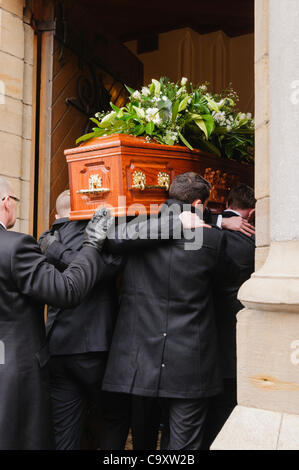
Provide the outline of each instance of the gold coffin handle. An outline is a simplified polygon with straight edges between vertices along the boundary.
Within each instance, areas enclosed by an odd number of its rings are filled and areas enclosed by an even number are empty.
[[[103,188],[102,185],[102,178],[97,174],[92,174],[89,178],[89,188],[87,189],[81,189],[75,192],[78,194],[87,194],[85,195],[92,194],[97,194],[106,192],[110,192],[110,188]]]
[[[170,178],[168,173],[164,172],[159,172],[157,176],[158,184],[156,185],[147,185],[146,182],[146,176],[144,172],[140,171],[135,171],[133,174],[133,182],[132,187],[133,189],[137,189],[143,191],[146,189],[162,189],[166,191],[168,191],[170,184]]]

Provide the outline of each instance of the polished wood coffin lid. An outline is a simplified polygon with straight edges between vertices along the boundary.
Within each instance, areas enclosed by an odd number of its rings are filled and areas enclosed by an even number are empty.
[[[253,166],[241,164],[225,158],[221,158],[198,150],[191,151],[183,146],[168,146],[153,142],[148,143],[144,138],[121,134],[116,134],[105,137],[95,138],[75,148],[69,149],[64,152],[67,159],[71,194],[71,219],[89,219],[99,206],[109,206],[114,216],[133,215],[138,213],[158,212],[160,206],[168,196],[167,190],[173,179],[179,174],[188,171],[198,172],[212,183],[210,207],[221,210],[225,203],[228,191],[234,186],[241,182],[253,185]],[[155,208],[149,207],[156,204]]]

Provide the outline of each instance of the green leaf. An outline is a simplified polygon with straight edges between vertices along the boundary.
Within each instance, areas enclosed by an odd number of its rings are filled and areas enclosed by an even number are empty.
[[[131,88],[126,85],[124,85],[127,90],[130,94],[131,96],[133,94],[135,90]]]
[[[193,150],[193,148],[189,143],[179,131],[178,130],[178,134],[182,142],[191,150]]]
[[[206,126],[206,125],[203,119],[198,119],[194,120],[194,121],[199,128],[203,131],[207,139],[208,139],[208,132]]]
[[[159,111],[159,115],[164,121],[168,121],[171,119],[172,115],[172,103],[171,101],[167,99],[166,101],[164,100],[159,100],[157,104]]]
[[[95,118],[91,117],[90,120],[96,124],[97,124],[98,127],[100,127],[100,121]]]
[[[215,101],[212,99],[208,97],[206,97],[208,104],[209,109],[210,109],[216,112],[219,112],[219,108]]]
[[[93,133],[89,133],[82,136],[77,139],[76,140],[76,144],[81,143],[79,142],[83,142],[92,138],[95,137],[95,132],[91,132]]]
[[[148,88],[149,88],[151,94],[153,94],[155,89],[154,85],[155,84],[151,83]]]
[[[213,153],[220,157],[221,155],[221,153],[219,149],[209,141],[204,141],[206,142],[202,142],[202,146],[206,149],[212,153]]]
[[[173,124],[176,120],[178,113],[179,105],[180,103],[178,99],[173,105],[172,112],[172,122]]]
[[[154,86],[154,93],[156,97],[159,96],[161,89],[161,83],[155,79],[152,79],[152,82]]]
[[[209,114],[205,114],[201,116],[203,120],[205,123],[208,135],[209,138],[215,128],[215,123],[213,117]]]
[[[137,126],[136,126],[134,134],[136,136],[138,136],[144,133],[145,132],[145,128],[144,125],[140,124]]]
[[[110,101],[110,105],[113,110],[118,113],[120,110],[120,108],[119,108],[111,102]]]
[[[117,112],[113,111],[111,112],[105,116],[104,116],[102,120],[101,119],[100,127],[104,127],[104,125],[106,126],[111,124],[115,117],[116,113]]]
[[[180,103],[179,105],[178,112],[180,112],[184,110],[185,109],[186,109],[188,102],[189,98],[190,98],[188,94]]]
[[[140,107],[133,106],[133,108],[135,111],[137,115],[140,119],[145,119],[145,112],[143,108],[138,108]]]
[[[154,122],[151,121],[147,123],[146,126],[145,130],[146,134],[151,135],[152,135],[152,134],[154,130],[155,126]]]

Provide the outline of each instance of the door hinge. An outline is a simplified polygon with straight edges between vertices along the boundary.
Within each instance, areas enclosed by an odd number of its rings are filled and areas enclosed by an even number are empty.
[[[39,21],[32,17],[31,20],[31,26],[34,30],[35,32],[39,32],[54,31],[55,33],[56,27],[56,19],[47,21]]]

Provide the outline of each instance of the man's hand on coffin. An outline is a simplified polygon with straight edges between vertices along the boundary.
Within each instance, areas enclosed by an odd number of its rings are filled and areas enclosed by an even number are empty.
[[[40,243],[40,248],[42,253],[45,254],[48,249],[55,241],[60,242],[60,235],[58,231],[54,231],[54,233],[50,232],[45,235],[42,239]]]
[[[100,252],[101,252],[105,241],[107,236],[107,232],[113,223],[114,219],[110,216],[110,211],[103,207],[96,212],[86,227],[83,238],[83,246],[90,246],[96,248]]]
[[[198,228],[202,227],[211,228],[211,226],[206,224],[205,223],[204,221],[200,219],[198,215],[189,211],[183,211],[179,216],[180,219],[184,229],[189,229]]]
[[[221,225],[222,229],[226,229],[230,230],[239,231],[248,236],[251,237],[252,234],[255,234],[255,228],[245,219],[240,216],[236,216],[234,217],[224,218],[223,216],[222,220],[222,224]]]

